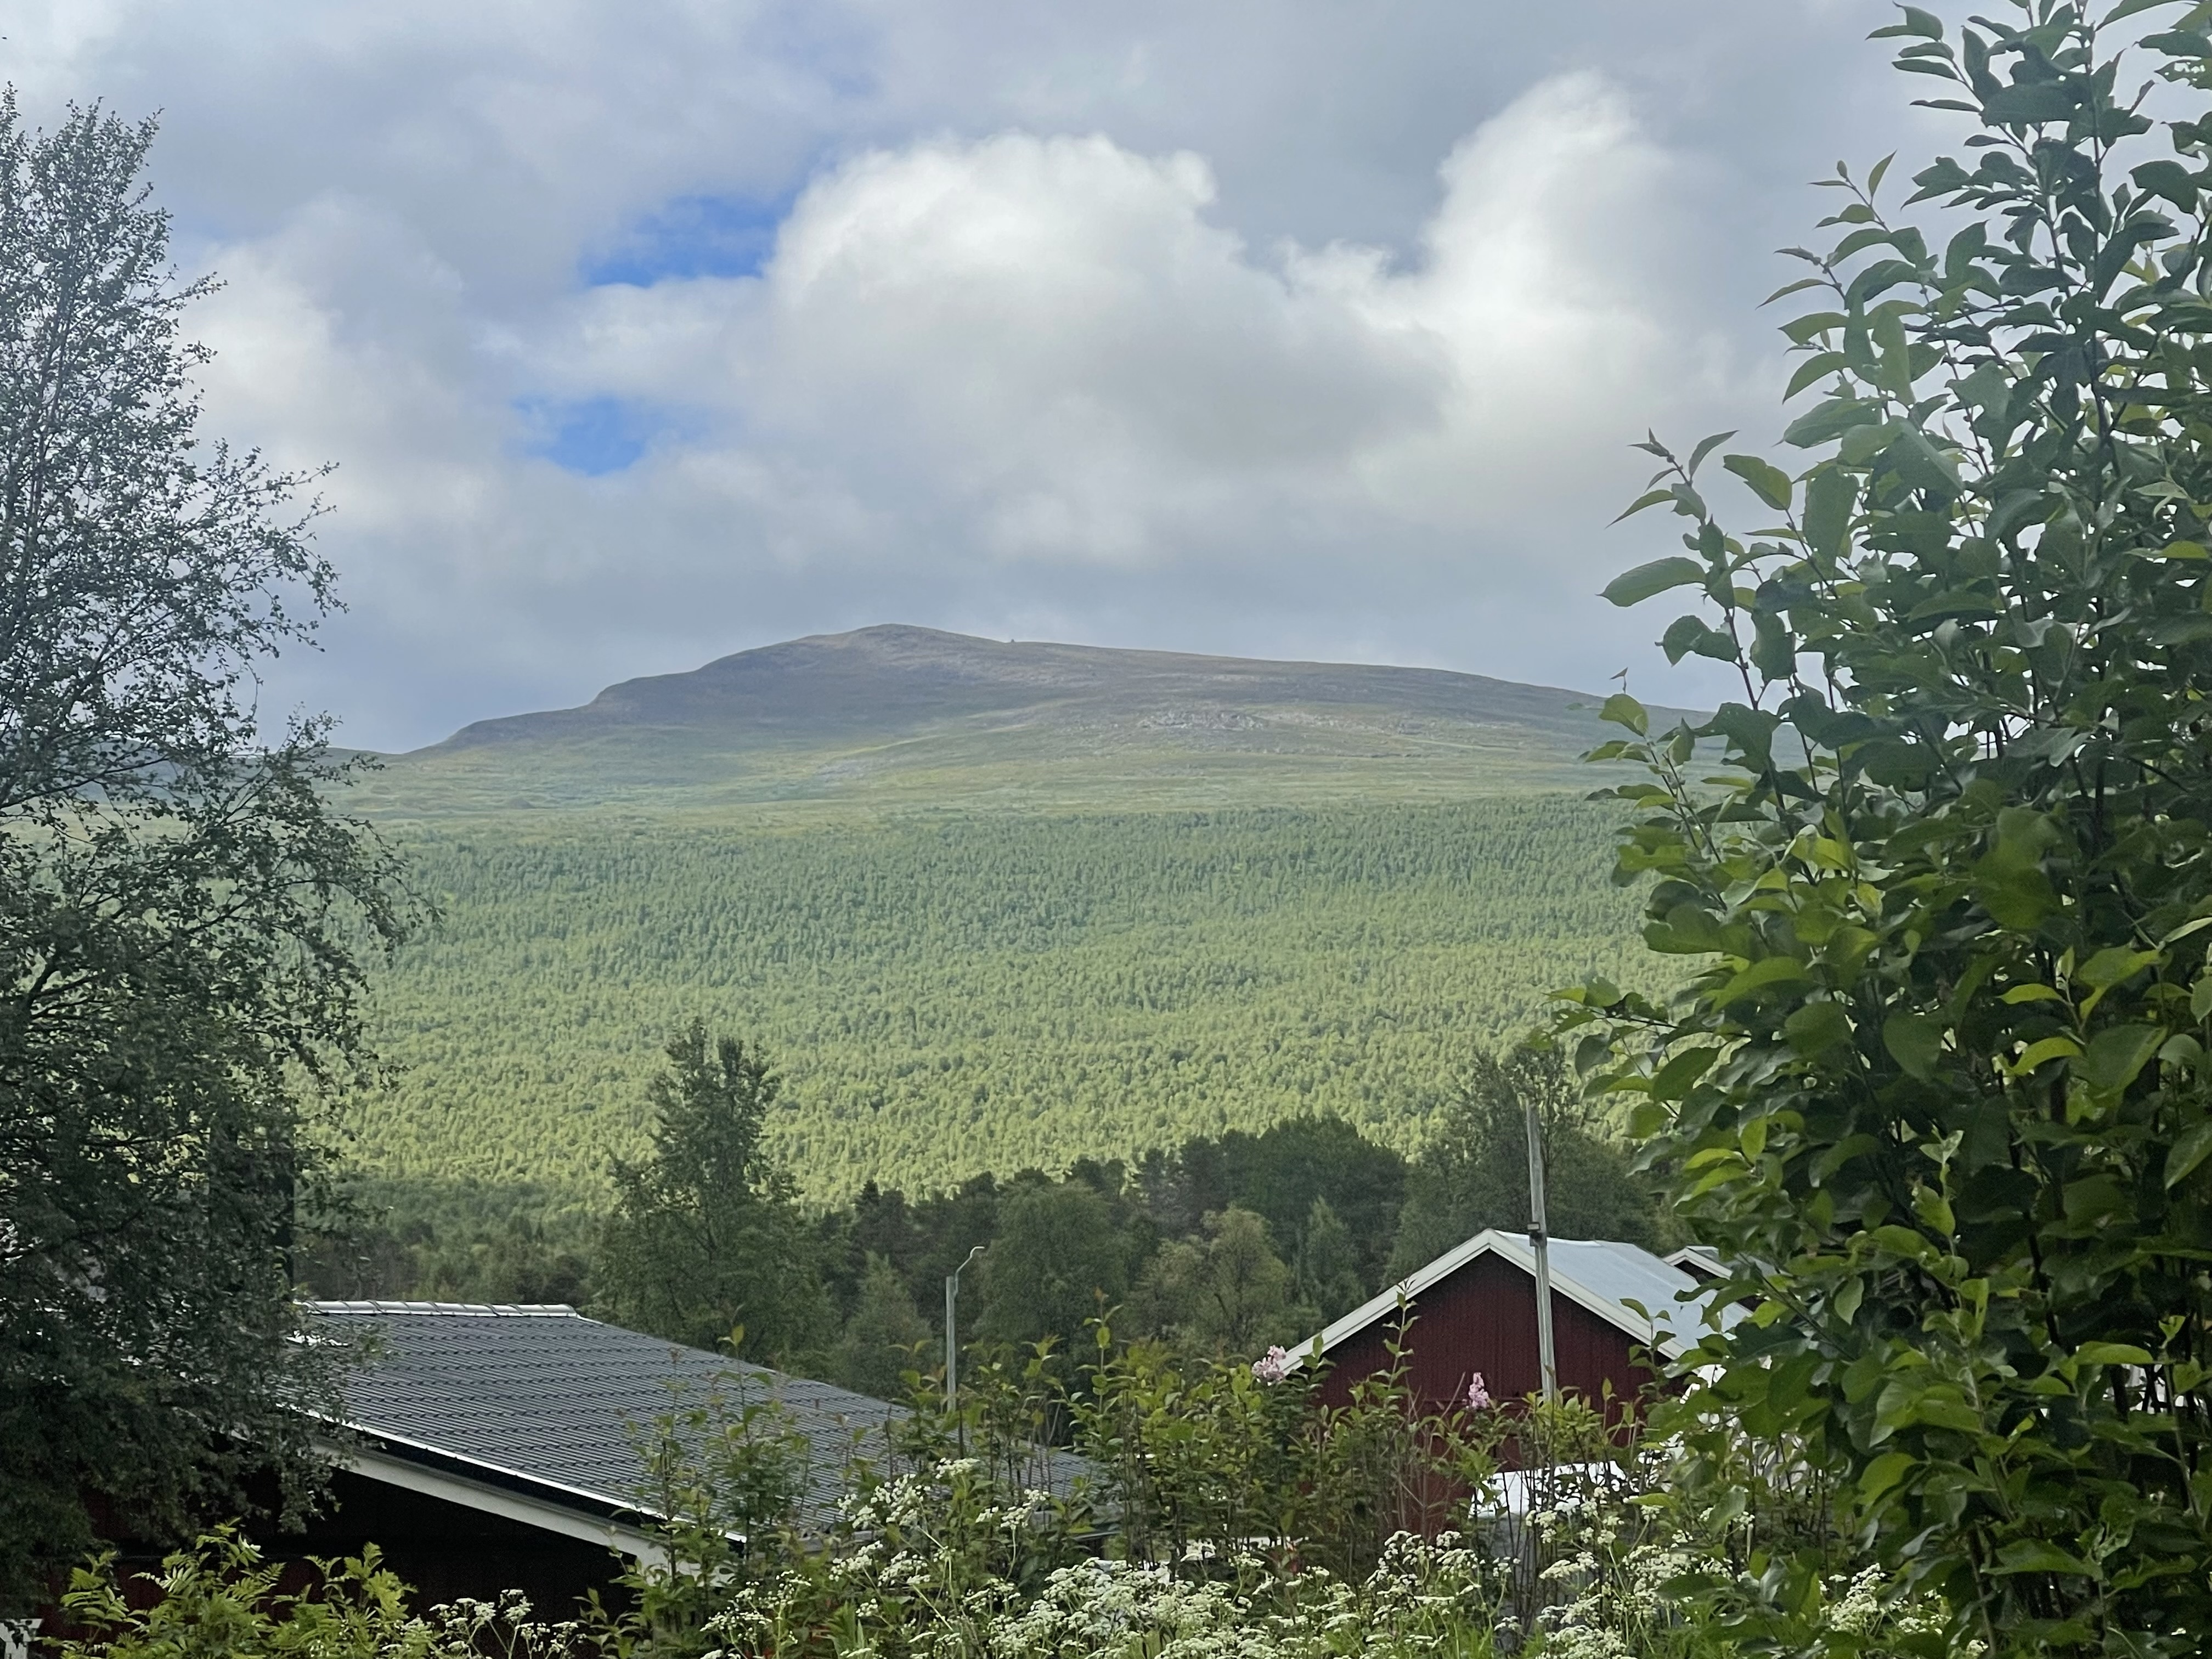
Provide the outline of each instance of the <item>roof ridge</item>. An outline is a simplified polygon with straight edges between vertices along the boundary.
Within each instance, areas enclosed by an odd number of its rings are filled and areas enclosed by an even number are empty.
[[[1395,1310],[1401,1298],[1408,1304],[1482,1255],[1495,1255],[1533,1278],[1533,1249],[1525,1237],[1504,1229],[1485,1229],[1395,1282],[1313,1335],[1289,1356],[1294,1366],[1311,1353],[1316,1343],[1324,1354]],[[1662,1352],[1680,1342],[1671,1315],[1662,1310],[1644,1309],[1632,1324],[1629,1317],[1638,1312],[1621,1300],[1583,1284],[1556,1261],[1550,1265],[1553,1289],[1600,1318],[1632,1334],[1647,1334]],[[1695,1277],[1640,1246],[1625,1240],[1548,1238],[1552,1247],[1598,1250],[1619,1258],[1624,1252],[1682,1280],[1684,1289],[1698,1289]]]
[[[583,1318],[571,1304],[477,1304],[451,1302],[402,1300],[316,1300],[303,1304],[309,1312],[327,1315],[398,1315],[445,1316],[480,1316],[545,1318]]]

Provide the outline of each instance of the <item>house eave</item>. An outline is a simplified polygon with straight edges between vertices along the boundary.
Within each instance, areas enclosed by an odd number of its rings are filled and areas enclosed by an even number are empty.
[[[375,1481],[562,1536],[599,1545],[648,1564],[666,1565],[665,1546],[635,1522],[646,1518],[596,1495],[526,1480],[483,1479],[488,1468],[471,1468],[469,1461],[380,1435],[377,1442],[319,1440],[319,1448],[334,1467]]]

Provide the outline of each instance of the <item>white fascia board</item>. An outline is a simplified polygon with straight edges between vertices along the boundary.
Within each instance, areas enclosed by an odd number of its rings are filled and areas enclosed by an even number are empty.
[[[669,1557],[665,1547],[645,1531],[617,1522],[588,1516],[530,1495],[495,1486],[361,1446],[342,1446],[324,1442],[323,1449],[336,1467],[380,1482],[557,1534],[601,1546],[653,1565],[666,1566]]]

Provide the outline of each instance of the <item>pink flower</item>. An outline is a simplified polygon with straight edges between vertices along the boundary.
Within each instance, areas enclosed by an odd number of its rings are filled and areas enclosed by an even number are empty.
[[[1282,1346],[1271,1346],[1265,1356],[1251,1364],[1252,1375],[1262,1383],[1272,1385],[1280,1382],[1288,1376],[1292,1367],[1291,1358]]]
[[[1486,1411],[1492,1407],[1493,1401],[1486,1389],[1483,1375],[1480,1371],[1474,1373],[1467,1392],[1465,1403],[1468,1409],[1476,1412]]]

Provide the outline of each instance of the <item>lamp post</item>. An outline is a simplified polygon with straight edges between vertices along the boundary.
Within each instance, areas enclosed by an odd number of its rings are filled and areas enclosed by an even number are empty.
[[[957,1410],[957,1304],[960,1274],[983,1253],[984,1246],[978,1243],[945,1280],[945,1399],[948,1412]]]
[[[1530,1204],[1528,1237],[1533,1253],[1539,1354],[1543,1398],[1547,1403],[1556,1403],[1559,1398],[1554,1345],[1546,1208],[1545,1171],[1539,1108],[1533,1097],[1526,1103]]]

